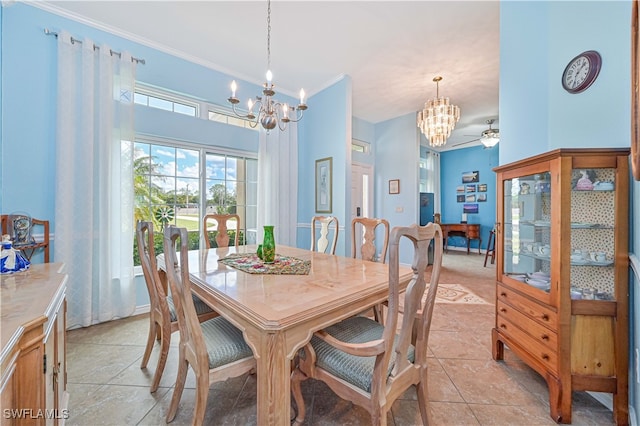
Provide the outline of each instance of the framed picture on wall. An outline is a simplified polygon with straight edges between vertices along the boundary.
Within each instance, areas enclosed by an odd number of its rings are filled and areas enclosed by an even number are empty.
[[[487,200],[487,194],[485,193],[480,193],[482,194],[478,194],[477,197],[476,201],[479,202],[486,202]]]
[[[476,192],[476,185],[466,185],[466,192],[469,193]]]
[[[463,202],[465,202],[465,195],[457,195],[457,201],[458,203]]]
[[[477,214],[478,212],[478,204],[464,204],[463,207],[463,213],[473,214]]]
[[[465,191],[465,186],[463,185],[459,185],[458,187],[457,185],[456,192],[459,193],[464,193]]]
[[[392,179],[394,180],[389,180],[389,194],[399,194],[400,190],[400,183],[399,179]]]
[[[478,184],[477,187],[477,191],[480,192],[487,192],[487,184]]]
[[[463,172],[462,175],[462,183],[475,183],[479,182],[479,171],[470,171],[468,172]]]
[[[470,194],[472,195],[466,195],[466,200],[464,200],[468,203],[472,203],[476,202],[476,195],[474,194]]]
[[[316,160],[315,167],[315,211],[318,213],[332,213],[332,157]]]

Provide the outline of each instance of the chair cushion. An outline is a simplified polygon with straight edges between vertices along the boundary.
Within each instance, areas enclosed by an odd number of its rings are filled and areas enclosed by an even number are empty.
[[[314,336],[311,340],[311,344],[316,352],[317,360],[317,366],[367,392],[371,392],[371,386],[375,357],[361,357],[348,354],[330,345],[319,338]],[[385,327],[374,320],[361,316],[355,316],[342,321],[325,329],[327,333],[341,341],[351,343],[363,343],[381,338]],[[387,375],[389,376],[395,364],[397,337],[396,335]],[[411,344],[406,355],[410,361],[414,361],[414,348]]]
[[[245,341],[241,331],[221,316],[201,323],[202,330],[209,357],[209,368],[213,369],[229,363],[249,357],[253,357],[253,352]]]
[[[198,316],[207,313],[212,312],[212,309],[205,303],[195,295],[192,294],[192,298],[196,312]],[[170,314],[170,318],[171,322],[177,321],[176,309],[173,301],[172,296],[168,296],[167,301],[169,308]]]

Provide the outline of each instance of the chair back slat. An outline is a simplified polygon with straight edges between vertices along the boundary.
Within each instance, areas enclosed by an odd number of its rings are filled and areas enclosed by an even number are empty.
[[[180,346],[184,345],[185,349],[194,354],[198,363],[208,366],[208,356],[201,326],[194,306],[191,289],[188,260],[188,234],[186,228],[181,228],[170,226],[164,229],[164,251],[167,277],[171,290],[178,320],[178,327],[180,334]],[[176,243],[179,239],[179,246],[180,261],[177,263]]]
[[[155,309],[159,310],[164,317],[168,319],[170,314],[169,307],[166,299],[167,295],[159,277],[154,246],[154,227],[152,222],[144,221],[138,221],[136,228],[136,233],[138,252],[146,284],[150,299],[151,310]]]
[[[208,214],[203,217],[203,229],[206,248],[210,248],[211,244],[207,228],[209,220],[214,220],[217,224],[217,231],[215,239],[216,239],[217,247],[228,247],[230,239],[228,232],[228,221],[235,218],[236,224],[236,229],[234,241],[234,245],[238,246],[239,242],[240,224],[240,217],[236,214]]]
[[[381,264],[386,262],[386,257],[389,241],[389,231],[390,227],[389,222],[385,219],[357,217],[352,220],[352,257],[356,259],[358,247],[360,248],[360,256],[363,260],[374,261],[376,256],[375,233],[378,226],[383,226],[384,238],[381,250],[380,260]],[[356,232],[358,225],[361,225],[363,230],[362,241],[357,241]]]
[[[311,251],[316,251],[323,253],[327,253],[327,250],[330,246],[329,254],[335,254],[336,247],[338,236],[339,223],[337,218],[332,216],[314,216],[311,224],[312,232]],[[330,227],[332,223],[334,224],[333,237],[329,242]],[[320,236],[316,239],[316,230],[318,223],[320,226]]]

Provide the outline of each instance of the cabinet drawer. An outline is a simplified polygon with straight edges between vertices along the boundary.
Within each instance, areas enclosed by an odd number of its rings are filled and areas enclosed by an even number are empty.
[[[551,349],[532,337],[513,323],[503,317],[499,316],[497,318],[497,328],[499,332],[512,340],[527,351],[527,353],[551,371],[557,374],[557,352]]]
[[[516,324],[527,333],[535,340],[552,350],[557,351],[558,340],[556,332],[555,332],[533,320],[529,317],[523,314],[514,308],[498,300],[497,306],[498,316],[503,318],[511,323]],[[498,318],[498,323],[501,321]]]
[[[502,285],[497,285],[497,300],[511,306],[523,314],[533,319],[553,331],[557,330],[557,317],[556,313],[547,307],[514,291],[509,288]]]

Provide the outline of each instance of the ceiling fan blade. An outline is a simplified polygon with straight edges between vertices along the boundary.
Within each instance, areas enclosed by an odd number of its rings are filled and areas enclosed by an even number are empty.
[[[480,140],[480,138],[476,138],[468,141],[462,142],[451,146],[454,147],[465,145],[470,143],[475,142]]]

